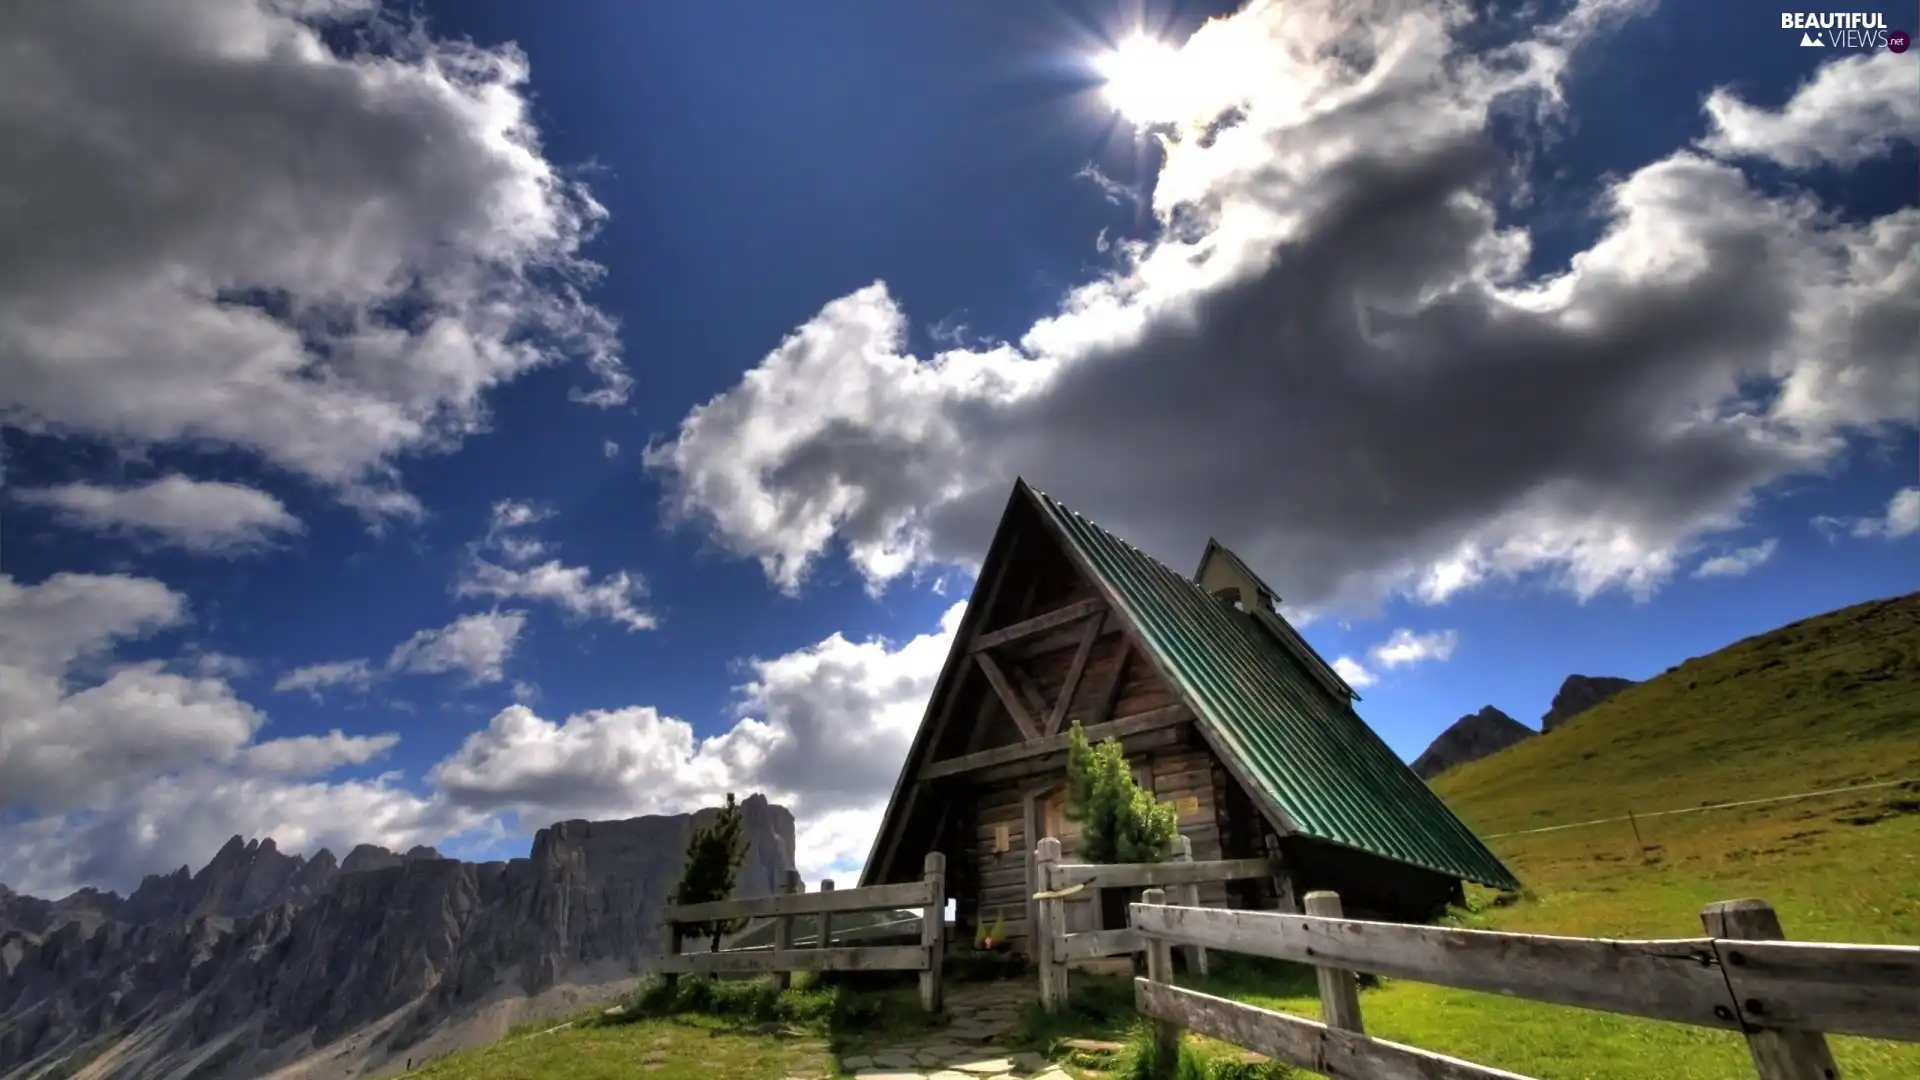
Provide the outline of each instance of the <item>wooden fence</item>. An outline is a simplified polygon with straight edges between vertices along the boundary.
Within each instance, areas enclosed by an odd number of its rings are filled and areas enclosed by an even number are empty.
[[[793,971],[918,971],[921,1003],[931,1013],[942,1009],[946,889],[944,855],[937,852],[926,855],[922,881],[834,891],[827,882],[820,892],[808,895],[796,872],[788,871],[780,892],[772,896],[666,907],[664,919],[668,926],[669,950],[654,961],[654,970],[672,981],[681,973],[772,973],[777,985],[785,989]],[[921,944],[854,947],[832,947],[831,914],[921,908]],[[767,917],[775,920],[773,947],[753,947],[720,951],[682,953],[687,924]],[[794,947],[792,919],[800,915],[818,915],[820,928],[812,948]]]
[[[1068,966],[1069,962],[1141,952],[1145,946],[1141,936],[1131,927],[1067,933],[1064,906],[1066,896],[1085,889],[1154,887],[1171,888],[1173,896],[1197,907],[1199,884],[1273,875],[1272,864],[1265,858],[1206,861],[1193,861],[1189,837],[1180,836],[1173,859],[1157,863],[1109,864],[1061,864],[1059,839],[1043,838],[1036,849],[1037,914],[1035,960],[1039,972],[1042,1007],[1051,1013],[1063,1006],[1068,994]],[[1197,947],[1191,951],[1191,969],[1205,974],[1208,965],[1205,948]]]
[[[1652,942],[1540,936],[1344,919],[1336,893],[1309,893],[1304,916],[1166,905],[1164,890],[1154,889],[1130,909],[1132,926],[1146,942],[1148,975],[1135,981],[1137,1008],[1154,1022],[1158,1061],[1171,1064],[1182,1028],[1220,1039],[1283,1062],[1338,1078],[1418,1078],[1422,1080],[1527,1080],[1516,1074],[1366,1036],[1362,1022],[1355,971],[1742,1033],[1760,1080],[1836,1080],[1840,1075],[1824,1036],[1828,1032],[1920,1043],[1920,947],[1786,942],[1778,917],[1763,900],[1739,900],[1709,905],[1701,915],[1708,937]],[[1195,945],[1316,966],[1325,1024],[1173,986],[1171,948]]]

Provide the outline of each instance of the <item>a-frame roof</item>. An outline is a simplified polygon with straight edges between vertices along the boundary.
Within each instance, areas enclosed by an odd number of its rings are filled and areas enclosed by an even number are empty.
[[[1220,602],[1194,582],[1019,480],[981,573],[982,582],[1008,554],[1007,521],[1021,502],[1028,503],[1071,562],[1091,581],[1142,650],[1195,715],[1203,738],[1246,788],[1277,829],[1498,888],[1518,888],[1518,880],[1354,712],[1349,701],[1317,678],[1299,650],[1324,665],[1305,640],[1286,641],[1263,621]],[[934,708],[958,676],[977,622],[976,600],[969,608],[895,789],[864,875],[874,877],[889,831],[901,827],[902,796],[921,767]]]

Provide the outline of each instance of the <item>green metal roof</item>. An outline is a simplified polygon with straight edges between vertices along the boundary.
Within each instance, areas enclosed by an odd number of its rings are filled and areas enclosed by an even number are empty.
[[[1497,888],[1519,888],[1518,880],[1342,699],[1309,675],[1305,664],[1255,619],[1216,600],[1191,580],[1032,488],[1035,505],[1115,596],[1142,639],[1195,708],[1217,748],[1232,755],[1272,804],[1304,835]]]

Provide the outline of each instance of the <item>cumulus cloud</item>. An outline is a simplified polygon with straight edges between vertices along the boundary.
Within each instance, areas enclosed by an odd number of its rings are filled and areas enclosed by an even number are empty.
[[[1742,576],[1770,560],[1777,547],[1777,539],[1768,538],[1758,544],[1733,550],[1704,560],[1694,572],[1694,577],[1735,577]]]
[[[1370,669],[1360,662],[1347,655],[1340,655],[1332,663],[1333,669],[1348,685],[1356,690],[1362,689],[1377,682],[1379,677]]]
[[[1898,490],[1890,499],[1883,513],[1875,516],[1848,518],[1823,515],[1814,519],[1814,525],[1831,535],[1842,533],[1858,539],[1876,538],[1897,539],[1920,533],[1920,487],[1909,487]]]
[[[391,732],[370,736],[346,736],[337,728],[324,735],[284,737],[250,747],[241,755],[245,767],[260,772],[301,777],[325,774],[345,765],[363,765],[383,754],[399,743],[399,736]]]
[[[506,499],[492,506],[487,531],[476,545],[454,586],[456,596],[505,600],[525,600],[551,603],[573,619],[602,618],[634,631],[656,628],[659,619],[641,605],[646,595],[645,581],[622,570],[596,580],[587,566],[569,566],[554,558],[538,565],[525,565],[548,552],[552,545],[527,531],[533,526],[554,516],[549,508]],[[501,562],[489,561],[483,553],[497,554]]]
[[[1450,659],[1458,640],[1457,631],[1444,630],[1421,634],[1405,628],[1395,629],[1387,640],[1372,647],[1368,653],[1376,663],[1389,669],[1431,661],[1444,661]]]
[[[227,482],[198,481],[174,474],[141,485],[116,487],[79,483],[15,491],[12,496],[22,503],[50,508],[65,525],[90,531],[125,535],[202,554],[238,554],[260,551],[285,534],[298,532],[303,526],[276,497],[257,489]]]
[[[1158,235],[1117,246],[1118,269],[1078,288],[1011,345],[910,354],[907,315],[881,282],[829,302],[736,384],[693,410],[646,459],[669,486],[668,509],[794,592],[820,557],[842,549],[873,590],[927,565],[976,560],[1017,473],[1176,565],[1221,535],[1301,605],[1370,604],[1395,591],[1436,603],[1492,580],[1536,577],[1583,598],[1616,589],[1648,596],[1717,534],[1737,527],[1773,482],[1826,469],[1851,437],[1884,433],[1920,413],[1920,281],[1910,254],[1920,242],[1920,209],[1844,221],[1801,193],[1773,194],[1733,163],[1683,148],[1606,182],[1594,204],[1599,236],[1562,266],[1527,272],[1533,239],[1512,209],[1525,186],[1513,165],[1549,152],[1537,135],[1564,112],[1559,82],[1575,47],[1644,4],[1589,4],[1530,38],[1476,53],[1461,44],[1466,8],[1332,3],[1258,3],[1202,29],[1183,47],[1219,75],[1204,128],[1168,128],[1152,202]],[[1791,117],[1836,80],[1826,76],[1777,113]]]
[[[1920,130],[1920,96],[1913,93],[1913,65],[1910,57],[1883,50],[1853,54],[1823,65],[1795,94],[1785,108],[1777,111],[1751,105],[1729,88],[1716,89],[1704,105],[1713,131],[1700,142],[1705,149],[1719,156],[1764,158],[1791,168],[1806,169],[1821,165],[1852,166],[1882,155]]]
[[[529,111],[527,58],[512,46],[484,47],[384,18],[376,1],[297,5],[238,0],[162,0],[139,4],[78,0],[0,8],[9,59],[0,86],[0,252],[0,419],[34,432],[86,436],[123,446],[184,445],[238,449],[326,486],[366,513],[416,515],[419,505],[397,488],[392,463],[405,452],[445,450],[486,425],[486,392],[535,368],[576,357],[594,376],[573,395],[595,406],[621,403],[629,391],[612,320],[582,298],[599,270],[579,254],[606,211],[544,154]],[[356,38],[369,48],[343,51],[329,43]]]
[[[277,692],[307,691],[316,701],[322,699],[322,690],[337,687],[358,691],[369,688],[377,672],[364,658],[350,660],[318,663],[299,667],[287,672],[276,681],[273,688]]]
[[[492,611],[463,616],[444,627],[419,631],[394,649],[387,662],[387,671],[418,674],[463,673],[474,683],[499,682],[503,677],[503,665],[513,652],[525,624],[525,613],[517,611]]]

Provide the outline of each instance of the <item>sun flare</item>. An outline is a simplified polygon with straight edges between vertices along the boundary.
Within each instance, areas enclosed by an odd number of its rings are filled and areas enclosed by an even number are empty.
[[[1114,50],[1094,60],[1094,69],[1104,82],[1103,91],[1109,104],[1126,119],[1136,124],[1167,123],[1185,118],[1190,102],[1179,51],[1166,43],[1141,34],[1135,34],[1119,43]]]

